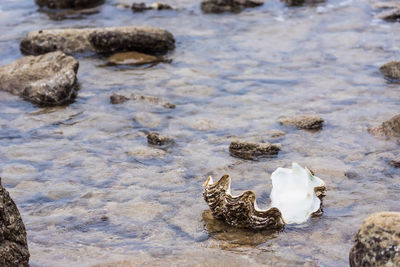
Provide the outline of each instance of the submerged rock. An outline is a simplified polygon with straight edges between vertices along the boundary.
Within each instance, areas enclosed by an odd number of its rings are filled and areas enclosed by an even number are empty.
[[[282,2],[289,6],[300,6],[304,4],[316,4],[324,2],[324,0],[281,0],[281,2]]]
[[[87,8],[97,6],[102,4],[106,1],[104,0],[35,0],[36,4],[37,4],[41,7],[47,7],[53,9],[74,9]]]
[[[30,254],[29,254],[25,227],[17,207],[7,191],[1,184],[1,177],[0,180],[0,266],[8,267],[19,266],[29,266],[29,260]]]
[[[172,139],[168,137],[155,132],[152,132],[147,135],[147,140],[149,144],[160,146],[163,146],[173,142],[173,140]]]
[[[98,7],[93,7],[95,8],[90,8],[75,10],[42,10],[40,11],[46,13],[49,17],[49,18],[54,20],[73,19],[81,19],[85,17],[83,16],[89,15],[96,14],[100,13],[101,9]]]
[[[161,59],[155,56],[145,54],[137,52],[120,52],[122,53],[117,53],[108,58],[108,62],[109,64],[118,65],[140,65],[147,64],[156,63],[161,61]]]
[[[384,11],[376,15],[376,18],[392,22],[398,21],[400,18],[400,9],[396,8],[385,11]]]
[[[22,52],[29,54],[41,54],[58,50],[68,54],[93,52],[104,53],[110,53],[130,51],[134,51],[151,54],[164,54],[175,48],[175,41],[173,35],[167,31],[161,29],[150,27],[143,27],[127,26],[125,27],[89,28],[49,29],[30,32],[21,42],[20,47]]]
[[[374,135],[378,137],[384,137],[388,139],[395,139],[400,140],[400,114],[393,117],[389,120],[384,122],[379,126],[375,128],[371,128],[367,130]]]
[[[294,126],[301,129],[312,130],[318,130],[322,129],[324,121],[322,118],[316,115],[298,115],[300,116],[288,117],[282,117],[278,119],[278,122],[282,125],[290,126]]]
[[[171,102],[166,102],[159,98],[151,96],[139,95],[133,93],[129,96],[126,96],[122,95],[114,94],[110,96],[110,100],[112,104],[120,104],[125,102],[129,100],[139,100],[152,103],[163,106],[165,108],[173,109],[176,107],[175,104],[169,103]]]
[[[361,226],[355,238],[355,242],[350,252],[349,259],[351,267],[362,266],[400,266],[400,212],[381,212],[373,214],[366,219]]]
[[[133,3],[131,7],[132,11],[135,12],[142,12],[142,11],[155,9],[156,10],[169,10],[173,9],[170,5],[157,2],[158,3],[153,3],[152,5],[148,6],[144,3]]]
[[[281,149],[281,144],[262,143],[246,142],[236,141],[232,141],[229,147],[230,154],[232,155],[232,156],[244,159],[256,160],[257,158],[269,156],[278,154]]]
[[[68,56],[61,52],[54,52],[39,56],[28,56],[20,59],[8,65],[0,67],[0,89],[7,91],[15,95],[19,95],[25,99],[39,105],[60,105],[69,101],[74,97],[77,80],[76,76],[79,64],[73,57]]]
[[[239,12],[244,9],[246,8],[255,7],[263,5],[264,2],[261,0],[204,0],[201,4],[201,8],[204,13],[213,13],[234,12]]]
[[[397,159],[391,160],[390,159],[389,165],[390,165],[396,168],[400,168],[400,158]]]
[[[381,66],[380,69],[381,73],[386,77],[390,79],[400,79],[400,61],[391,61],[393,62],[389,62]]]

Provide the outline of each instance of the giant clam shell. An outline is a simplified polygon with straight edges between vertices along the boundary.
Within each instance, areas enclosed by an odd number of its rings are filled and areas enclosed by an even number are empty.
[[[257,208],[256,201],[256,197],[254,191],[247,191],[240,195],[235,197],[231,195],[230,188],[230,175],[224,175],[218,182],[214,183],[210,175],[204,185],[204,192],[203,196],[215,218],[220,219],[233,226],[255,229],[279,229],[283,228],[284,224],[281,213],[277,208],[271,208],[267,210],[261,210]]]
[[[278,168],[271,176],[273,187],[271,194],[272,207],[263,211],[257,207],[255,192],[251,191],[247,191],[238,196],[232,196],[230,188],[231,180],[229,175],[223,175],[219,181],[214,183],[210,175],[204,184],[204,191],[203,195],[213,215],[216,219],[220,219],[233,226],[257,230],[264,229],[279,229],[283,228],[285,224],[290,224],[294,223],[299,224],[307,221],[309,217],[322,214],[322,199],[325,195],[326,189],[324,182],[319,178],[314,176],[309,169],[300,167],[297,163],[293,163],[292,169]]]

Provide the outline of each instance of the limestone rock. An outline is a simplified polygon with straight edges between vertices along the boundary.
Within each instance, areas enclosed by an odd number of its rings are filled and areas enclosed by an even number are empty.
[[[373,214],[366,219],[361,226],[355,238],[355,242],[350,252],[349,258],[351,267],[362,266],[400,266],[400,212],[382,212]]]
[[[278,154],[281,148],[281,144],[262,143],[244,142],[238,141],[234,141],[230,143],[229,149],[230,153],[232,156],[244,159],[256,160],[257,158],[269,156]]]
[[[68,56],[61,52],[54,52],[39,56],[28,56],[20,59],[8,65],[0,67],[0,88],[13,94],[21,96],[27,100],[39,105],[58,105],[63,104],[71,100],[75,93],[75,89],[77,81],[76,75],[78,70],[79,64],[73,57]]]
[[[201,4],[201,8],[204,13],[213,13],[234,12],[239,12],[246,8],[253,7],[261,6],[264,2],[261,0],[204,0]]]
[[[316,115],[298,115],[300,116],[288,117],[282,117],[278,119],[278,122],[282,125],[290,126],[294,126],[301,129],[312,130],[318,130],[322,129],[324,121],[322,118]]]
[[[23,266],[29,266],[29,259],[30,255],[28,249],[25,227],[17,207],[7,191],[7,190],[2,187],[0,177],[0,266],[6,267]]]
[[[400,114],[399,114],[384,122],[379,126],[375,128],[371,128],[367,130],[374,135],[380,137],[384,137],[388,139],[395,139],[400,140]]]
[[[97,6],[102,4],[106,1],[104,0],[35,0],[36,4],[37,4],[41,7],[47,7],[53,9],[75,9],[92,7]]]
[[[140,65],[147,64],[156,63],[161,61],[161,59],[155,56],[145,54],[137,52],[120,52],[122,53],[117,53],[108,58],[108,63],[114,65]]]
[[[135,51],[150,54],[164,54],[175,48],[175,41],[173,35],[167,31],[161,29],[150,27],[144,27],[126,26],[124,27],[90,28],[77,28],[55,29],[49,29],[30,32],[21,42],[20,47],[22,51],[27,54],[41,54],[58,50],[68,54],[93,52],[104,53],[112,53],[130,51]]]
[[[400,61],[391,61],[381,66],[380,69],[381,73],[386,77],[390,79],[400,79]]]

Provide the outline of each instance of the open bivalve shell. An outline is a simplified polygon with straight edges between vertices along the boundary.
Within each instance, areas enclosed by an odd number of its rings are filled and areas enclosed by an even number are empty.
[[[204,191],[203,196],[215,218],[223,220],[230,225],[238,227],[249,228],[257,230],[264,229],[279,229],[283,228],[285,224],[299,224],[307,221],[310,216],[322,213],[322,199],[325,195],[326,189],[324,182],[319,178],[314,176],[309,169],[300,167],[297,163],[292,163],[292,169],[280,168],[273,172],[271,176],[272,181],[271,202],[271,207],[265,210],[261,210],[257,206],[255,193],[252,191],[247,191],[238,196],[232,196],[230,188],[230,175],[224,175],[219,181],[214,183],[210,175],[204,185]]]

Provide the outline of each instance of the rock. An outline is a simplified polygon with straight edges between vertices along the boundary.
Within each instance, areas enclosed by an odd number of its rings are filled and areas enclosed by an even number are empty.
[[[399,159],[395,159],[390,161],[389,164],[390,165],[396,168],[400,168],[400,157]]]
[[[176,107],[175,104],[169,103],[171,102],[166,102],[159,98],[151,96],[139,95],[133,93],[129,96],[130,97],[116,94],[111,95],[110,100],[112,104],[118,104],[123,103],[129,100],[139,100],[152,103],[163,106],[165,108],[173,109]]]
[[[128,51],[134,51],[151,54],[164,54],[175,48],[175,41],[173,35],[167,31],[161,29],[150,27],[143,27],[128,26],[124,27],[92,28],[77,28],[55,29],[49,29],[29,32],[26,37],[22,40],[20,45],[21,51],[27,54],[41,54],[58,50],[68,54],[93,52],[104,53],[112,53]]]
[[[373,214],[366,219],[361,226],[355,238],[355,242],[350,252],[349,258],[351,267],[362,266],[400,266],[400,212],[381,212]]]
[[[17,207],[7,191],[2,187],[0,177],[0,251],[0,266],[8,267],[19,266],[29,266],[29,260],[30,254],[29,254],[25,227]]]
[[[131,99],[127,97],[122,95],[114,94],[110,96],[110,100],[112,104],[120,104],[128,101],[129,100]]]
[[[387,11],[384,11],[379,13],[375,16],[376,18],[392,22],[394,22],[400,19],[400,9],[396,8],[394,8]]]
[[[47,7],[53,9],[74,9],[87,8],[97,6],[102,4],[106,1],[104,0],[35,0],[36,4],[37,4],[41,7]]]
[[[49,17],[49,18],[54,20],[73,19],[81,19],[85,17],[83,16],[89,15],[96,14],[100,13],[101,9],[99,7],[96,7],[92,8],[83,9],[75,10],[42,10],[42,12],[46,13]]]
[[[389,62],[381,66],[380,69],[381,73],[386,77],[390,79],[400,79],[400,61],[391,61],[393,62]]]
[[[54,52],[39,56],[28,56],[20,59],[8,65],[0,67],[0,88],[13,94],[18,95],[29,101],[39,105],[61,105],[71,100],[75,95],[75,88],[77,83],[77,79],[76,75],[78,70],[79,64],[73,57],[68,56],[61,52]]]
[[[161,61],[161,59],[155,56],[145,54],[137,52],[120,52],[122,53],[117,53],[108,58],[108,62],[109,64],[120,65],[138,65],[156,63]]]
[[[278,154],[281,149],[281,144],[262,143],[244,142],[238,141],[234,141],[230,143],[229,149],[230,153],[232,156],[244,159],[255,160],[258,158],[263,157],[274,155]]]
[[[142,12],[146,10],[156,9],[157,10],[171,10],[172,8],[169,4],[157,3],[159,2],[155,3],[150,6],[148,6],[144,3],[133,3],[131,8],[133,12]]]
[[[318,130],[322,129],[324,121],[322,118],[316,115],[298,115],[300,116],[288,117],[282,117],[278,119],[278,121],[281,125],[290,126],[294,126],[301,129],[312,130]]]
[[[281,2],[282,2],[289,6],[300,6],[304,4],[316,4],[324,2],[324,0],[281,0]]]
[[[389,120],[384,122],[379,126],[375,128],[371,128],[367,130],[374,135],[378,137],[384,137],[388,139],[400,139],[400,114],[393,117]]]
[[[201,4],[201,8],[204,13],[213,13],[234,12],[239,12],[246,8],[253,7],[261,6],[264,2],[261,0],[204,0]]]
[[[160,146],[164,146],[164,145],[172,143],[173,141],[172,139],[166,136],[160,135],[161,134],[154,132],[152,132],[147,135],[147,140],[149,144]]]

